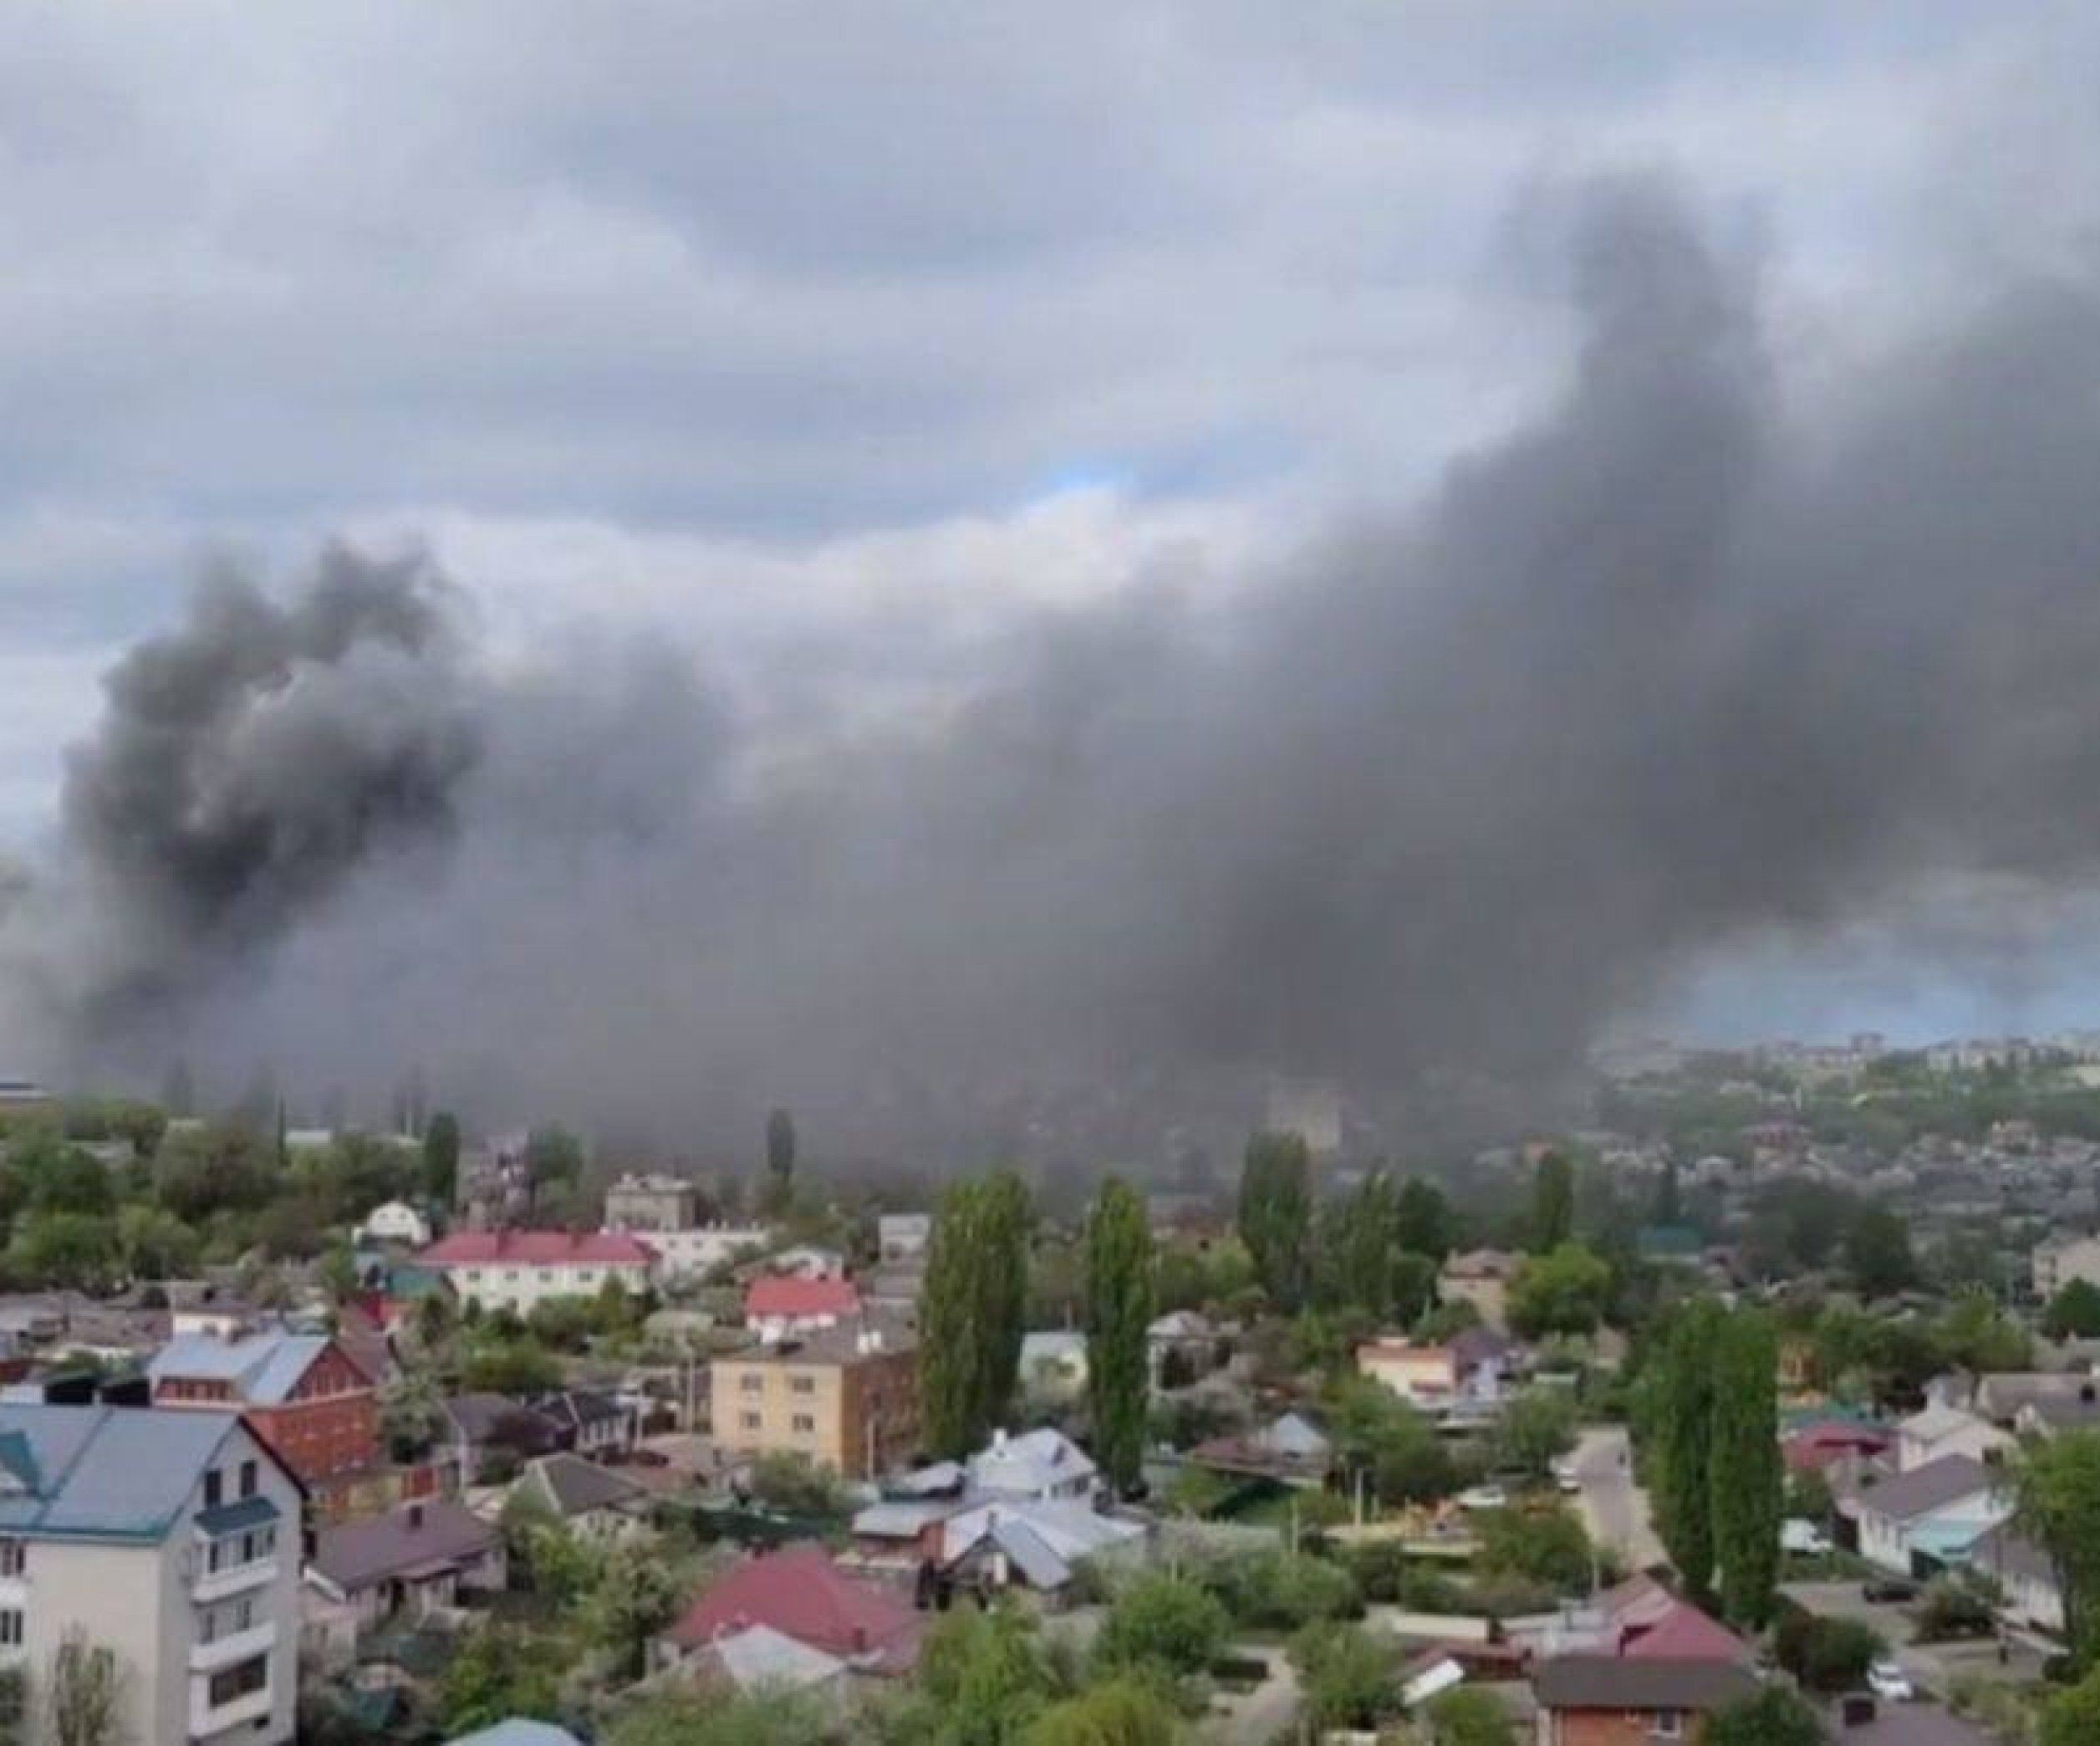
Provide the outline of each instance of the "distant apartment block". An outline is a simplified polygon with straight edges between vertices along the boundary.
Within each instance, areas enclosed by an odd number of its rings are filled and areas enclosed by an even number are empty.
[[[0,1405],[0,1661],[22,1667],[27,1683],[23,1738],[28,1746],[48,1746],[56,1738],[46,1706],[53,1659],[70,1634],[110,1652],[117,1664],[120,1714],[111,1738],[140,1743],[248,1741],[268,1746],[293,1740],[298,1669],[301,1496],[293,1475],[235,1413],[130,1407]]]
[[[718,1268],[763,1250],[772,1237],[764,1226],[742,1224],[712,1224],[677,1228],[645,1229],[645,1239],[657,1255],[660,1276],[665,1279],[701,1279]]]
[[[522,1315],[548,1299],[596,1295],[609,1277],[631,1293],[641,1293],[652,1284],[657,1263],[656,1249],[638,1237],[619,1232],[573,1233],[564,1230],[456,1232],[418,1254],[417,1264],[441,1272],[462,1304],[476,1300],[486,1311],[507,1308]]]
[[[1521,1258],[1501,1250],[1480,1249],[1450,1257],[1439,1276],[1439,1297],[1445,1303],[1465,1302],[1472,1305],[1486,1325],[1500,1330],[1506,1325],[1508,1290]]]
[[[928,1212],[879,1214],[877,1223],[879,1254],[883,1266],[895,1266],[924,1258],[930,1245],[933,1217]]]
[[[879,1329],[849,1325],[717,1358],[711,1368],[713,1439],[719,1448],[737,1456],[791,1453],[852,1478],[872,1478],[907,1460],[916,1452],[920,1431],[916,1348],[909,1339]]]
[[[2035,1295],[2045,1300],[2053,1297],[2063,1286],[2075,1279],[2100,1287],[2100,1237],[2074,1233],[2057,1233],[2036,1246],[2030,1257]]]
[[[699,1223],[697,1186],[689,1180],[663,1174],[629,1174],[621,1176],[605,1192],[603,1222],[609,1229],[644,1233],[686,1230]]]

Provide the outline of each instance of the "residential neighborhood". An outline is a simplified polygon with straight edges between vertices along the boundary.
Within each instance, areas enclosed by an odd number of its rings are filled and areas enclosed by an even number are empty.
[[[0,1157],[25,1192],[1,1301],[0,1464],[16,1525],[0,1543],[0,1624],[28,1739],[107,1683],[136,1738],[399,1740],[688,1738],[747,1713],[779,1742],[935,1741],[965,1681],[1001,1665],[1007,1727],[1131,1712],[1129,1739],[1582,1743],[1652,1739],[2024,1742],[2084,1667],[2092,1474],[2100,1474],[2100,1299],[2070,1225],[2039,1238],[2024,1202],[1950,1238],[1885,1212],[1874,1170],[1836,1169],[1810,1120],[1775,1119],[1761,1085],[1733,1141],[1711,1126],[1711,1090],[1651,1074],[1598,1090],[1629,1131],[1527,1138],[1450,1171],[1409,1172],[1257,1131],[1211,1192],[1147,1193],[1118,1176],[1062,1204],[1011,1170],[961,1174],[904,1203],[881,1185],[803,1172],[774,1152],[754,1183],[635,1168],[599,1177],[586,1141],[558,1131],[477,1141],[442,1116],[414,1143],[309,1138],[288,1168],[319,1213],[293,1238],[261,1230],[223,1263],[79,1139],[115,1117],[61,1101],[10,1119]],[[154,1177],[255,1148],[236,1123],[181,1125],[127,1111]],[[50,1222],[84,1215],[145,1233],[109,1260],[50,1248]]]

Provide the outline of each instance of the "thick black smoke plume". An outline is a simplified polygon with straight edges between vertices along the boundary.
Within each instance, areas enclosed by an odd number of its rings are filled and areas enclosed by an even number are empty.
[[[1874,368],[1807,401],[1762,319],[1756,267],[1717,251],[1667,190],[1622,183],[1579,202],[1567,224],[1567,283],[1580,336],[1565,389],[1528,429],[1460,460],[1414,513],[1337,532],[1228,606],[1166,588],[1031,622],[935,728],[772,758],[668,656],[498,684],[461,661],[418,579],[335,557],[312,600],[280,610],[237,593],[118,671],[109,722],[71,776],[69,872],[121,947],[81,1011],[114,1036],[130,989],[177,1003],[235,1053],[303,1054],[316,1075],[425,1054],[436,1074],[516,1101],[680,1114],[797,1095],[910,1098],[925,1081],[1159,1064],[1287,1066],[1389,1085],[1430,1064],[1550,1064],[1697,954],[1773,929],[1820,929],[1873,913],[1934,880],[1987,872],[2078,889],[2100,867],[2100,314],[2087,283],[2008,288],[1960,331],[1881,341]]]

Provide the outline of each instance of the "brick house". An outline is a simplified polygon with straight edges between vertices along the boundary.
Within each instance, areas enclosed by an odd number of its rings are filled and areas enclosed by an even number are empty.
[[[229,1339],[204,1333],[172,1339],[152,1360],[148,1371],[155,1406],[240,1412],[256,1435],[306,1486],[316,1512],[330,1519],[344,1513],[356,1481],[383,1464],[376,1386],[374,1380],[333,1336],[273,1330]]]
[[[1739,1662],[1724,1659],[1629,1658],[1605,1654],[1573,1654],[1551,1657],[1537,1665],[1532,1682],[1538,1710],[1538,1746],[1652,1746],[1659,1740],[1698,1745],[1713,1713],[1756,1692],[1760,1686],[1755,1674]]]

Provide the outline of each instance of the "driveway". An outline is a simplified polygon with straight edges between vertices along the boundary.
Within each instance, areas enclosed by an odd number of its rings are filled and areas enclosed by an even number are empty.
[[[1911,1641],[1915,1628],[1914,1606],[1868,1602],[1862,1595],[1858,1580],[1785,1583],[1780,1592],[1817,1616],[1852,1619],[1869,1626],[1888,1644],[1891,1655],[1919,1687],[1944,1694],[1959,1677],[1975,1673],[1994,1679],[2021,1682],[2040,1679],[2043,1657],[2034,1642],[2016,1634],[2008,1643],[2006,1661],[2001,1662],[1996,1640],[1985,1637],[1918,1645]]]
[[[1270,1746],[1297,1721],[1301,1699],[1297,1675],[1280,1645],[1267,1644],[1236,1646],[1235,1653],[1262,1657],[1268,1662],[1270,1673],[1262,1684],[1244,1695],[1221,1694],[1214,1700],[1211,1715],[1200,1724],[1198,1733],[1201,1741],[1218,1743],[1218,1746]]]
[[[1634,1480],[1629,1434],[1623,1426],[1599,1426],[1583,1430],[1571,1457],[1581,1488],[1577,1499],[1579,1515],[1594,1541],[1615,1549],[1629,1568],[1642,1569],[1666,1561],[1667,1555],[1654,1530],[1647,1495]]]

